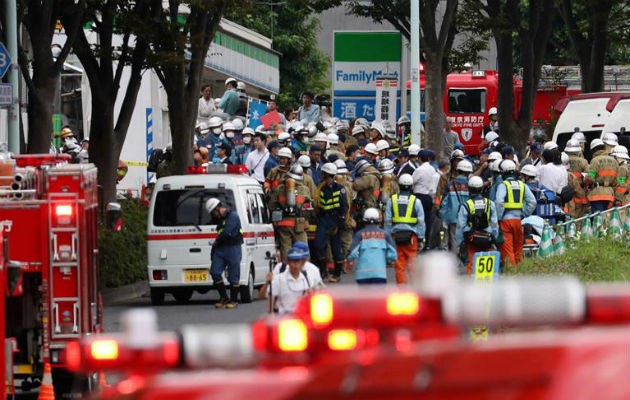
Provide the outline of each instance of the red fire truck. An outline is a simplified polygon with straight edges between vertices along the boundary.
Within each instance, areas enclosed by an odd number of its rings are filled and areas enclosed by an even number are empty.
[[[627,399],[630,395],[630,342],[627,337],[630,320],[630,291],[627,285],[586,286],[573,278],[508,278],[493,283],[492,287],[466,282],[430,286],[431,291],[442,285],[441,295],[414,288],[387,287],[376,290],[349,286],[311,293],[301,300],[294,315],[269,317],[248,325],[183,326],[178,332],[158,333],[155,315],[148,309],[134,310],[123,318],[124,333],[91,337],[67,347],[67,359],[70,368],[82,371],[107,370],[122,372],[124,378],[90,397],[96,399],[206,399],[210,398],[307,399],[480,399],[495,398],[536,399]],[[486,340],[470,341],[470,329],[482,325],[495,331]]]
[[[97,170],[93,164],[70,164],[67,155],[14,155],[14,164],[5,159],[4,172],[0,178],[0,218],[5,242],[4,253],[8,267],[4,269],[4,285],[5,318],[0,318],[3,324],[2,333],[9,344],[4,359],[8,367],[5,380],[7,393],[26,392],[36,389],[40,384],[45,363],[50,363],[57,395],[69,392],[74,377],[67,371],[63,351],[68,343],[78,340],[81,336],[101,332],[102,310],[97,282],[97,227],[98,207]]]
[[[453,129],[458,133],[466,154],[478,155],[484,126],[489,124],[488,113],[491,107],[496,107],[498,102],[498,72],[489,70],[473,70],[468,72],[454,73],[448,75],[444,94],[443,106],[446,116],[454,118]],[[558,100],[568,94],[566,86],[540,86],[537,91],[532,119],[534,129],[546,130],[551,120],[553,107]],[[514,89],[515,115],[522,103],[522,82],[514,78]],[[424,105],[424,94],[425,80],[423,72],[420,79],[421,91],[421,101]],[[411,82],[407,81],[407,90],[410,91]],[[410,105],[406,108],[410,110]]]

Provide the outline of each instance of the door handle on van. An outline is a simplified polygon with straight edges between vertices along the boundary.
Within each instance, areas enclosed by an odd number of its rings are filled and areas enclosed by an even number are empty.
[[[189,252],[194,253],[201,253],[201,248],[191,248],[190,247]]]

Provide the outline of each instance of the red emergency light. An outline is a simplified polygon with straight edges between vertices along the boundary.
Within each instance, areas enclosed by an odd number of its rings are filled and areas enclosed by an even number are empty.
[[[71,156],[67,154],[23,154],[21,155],[12,155],[16,162],[16,166],[21,168],[28,167],[38,167],[42,165],[48,165],[60,163],[65,162],[71,162],[72,160]]]
[[[187,166],[186,170],[187,174],[192,174],[190,175],[199,174],[244,174],[248,172],[247,166],[241,164],[237,165],[215,164],[206,164],[208,165],[191,166]]]

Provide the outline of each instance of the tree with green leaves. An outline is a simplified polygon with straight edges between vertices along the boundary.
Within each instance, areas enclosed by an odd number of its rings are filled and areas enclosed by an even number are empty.
[[[26,46],[19,46],[18,61],[23,78],[28,90],[28,153],[47,153],[50,148],[53,131],[53,124],[52,120],[56,89],[63,66],[81,30],[81,25],[86,4],[85,0],[20,0],[18,4],[18,23],[24,26],[28,34],[25,38]],[[63,26],[66,36],[66,40],[59,53],[54,56],[52,50],[53,38],[57,23],[62,14],[71,15],[64,22]]]
[[[168,0],[168,7],[160,10],[151,30],[145,33],[150,43],[151,52],[148,60],[161,82],[167,95],[167,100],[169,111],[169,120],[173,146],[173,172],[177,174],[185,173],[186,166],[192,164],[193,134],[197,116],[198,101],[201,83],[201,77],[209,47],[224,14],[231,0],[191,0],[187,1],[177,0]]]
[[[330,85],[327,74],[327,70],[329,62],[328,57],[318,49],[316,38],[319,22],[312,14],[322,9],[312,2],[307,0],[287,0],[276,3],[248,3],[227,13],[227,18],[272,39],[273,49],[281,53],[279,69],[280,81],[280,92],[278,98],[278,103],[281,108],[292,106],[299,102],[299,96],[305,90],[320,93],[326,91]]]
[[[98,168],[98,180],[102,190],[103,199],[105,203],[116,200],[116,183],[118,162],[136,103],[149,46],[143,33],[155,24],[157,15],[161,8],[161,0],[109,0],[105,2],[98,0],[88,0],[84,23],[92,29],[81,29],[74,46],[74,50],[82,65],[89,81],[91,96],[90,147],[90,159]],[[121,91],[123,71],[128,66],[129,78],[126,85],[120,109],[116,117],[115,105]],[[73,19],[73,14],[65,13],[61,16],[64,23]],[[90,33],[96,34],[96,39],[88,40]]]

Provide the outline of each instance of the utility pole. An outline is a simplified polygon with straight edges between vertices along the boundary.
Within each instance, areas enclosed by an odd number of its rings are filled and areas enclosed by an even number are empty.
[[[420,41],[420,24],[419,20],[420,14],[420,0],[411,0],[410,12],[411,22],[410,20],[411,30],[410,44],[411,48],[410,65],[411,89],[411,133],[412,143],[417,144],[421,146],[420,139],[420,130],[421,126],[420,113]]]
[[[12,64],[8,71],[8,82],[12,85],[13,99],[12,105],[8,109],[8,150],[17,155],[20,151],[19,121],[20,116],[19,95],[19,69],[17,65],[18,61],[18,44],[17,9],[16,0],[8,0],[6,3],[6,27],[7,49],[12,59]]]

